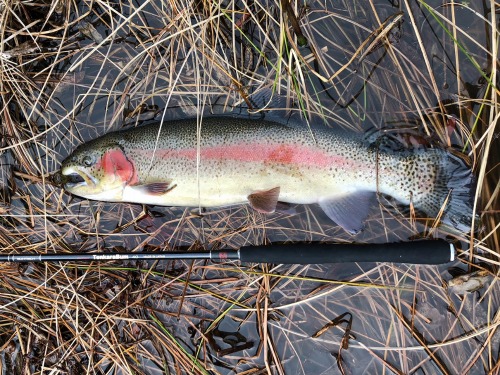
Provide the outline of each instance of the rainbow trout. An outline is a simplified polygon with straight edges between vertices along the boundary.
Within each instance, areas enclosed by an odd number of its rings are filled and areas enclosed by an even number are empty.
[[[62,164],[61,172],[65,189],[75,195],[89,199],[114,202],[124,202],[171,206],[212,207],[248,203],[259,212],[269,213],[274,211],[278,202],[305,204],[318,203],[328,216],[351,234],[360,231],[370,208],[376,201],[377,192],[386,194],[407,205],[411,204],[430,218],[440,217],[441,221],[463,232],[471,230],[473,178],[470,167],[459,154],[438,148],[394,150],[377,142],[370,144],[359,135],[322,130],[312,131],[269,121],[240,119],[229,117],[203,119],[199,139],[196,119],[159,123],[113,132],[79,146]]]

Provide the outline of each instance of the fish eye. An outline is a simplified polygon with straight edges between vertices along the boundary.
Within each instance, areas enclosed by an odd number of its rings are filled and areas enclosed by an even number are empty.
[[[89,167],[93,165],[94,164],[93,159],[93,158],[89,156],[85,156],[82,161],[84,165],[84,166]]]

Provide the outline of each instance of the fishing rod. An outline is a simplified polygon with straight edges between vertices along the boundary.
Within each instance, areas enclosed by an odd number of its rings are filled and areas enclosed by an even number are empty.
[[[20,254],[0,255],[0,262],[41,262],[80,261],[84,262],[118,260],[168,260],[191,259],[203,259],[220,262],[233,261],[257,263],[294,264],[314,264],[360,262],[385,262],[419,264],[441,264],[453,261],[456,253],[454,245],[443,240],[425,240],[421,241],[375,244],[347,244],[303,243],[280,244],[253,246],[245,246],[235,250],[223,250],[196,252],[134,252],[59,254]]]

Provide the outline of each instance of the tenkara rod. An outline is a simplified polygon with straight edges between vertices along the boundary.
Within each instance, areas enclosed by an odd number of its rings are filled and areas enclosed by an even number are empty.
[[[221,262],[235,260],[243,262],[287,264],[314,264],[360,262],[385,262],[419,264],[441,264],[450,262],[455,259],[455,246],[443,240],[424,240],[422,241],[376,244],[336,244],[314,243],[299,243],[253,246],[244,246],[237,250],[223,250],[199,252],[150,252],[106,253],[50,254],[22,254],[0,255],[0,262],[42,262],[75,261],[89,262],[94,261],[123,260],[163,260],[186,259],[204,259]]]

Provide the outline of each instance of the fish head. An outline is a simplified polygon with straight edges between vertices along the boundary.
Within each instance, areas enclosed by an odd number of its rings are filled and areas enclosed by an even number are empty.
[[[118,142],[107,140],[105,137],[79,146],[68,158],[63,161],[61,168],[62,182],[65,189],[72,194],[85,198],[98,200],[113,201],[120,201],[123,194],[123,190],[128,184],[132,183],[136,176],[134,165],[127,157],[124,150]]]

